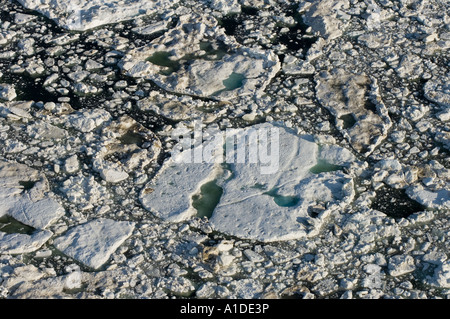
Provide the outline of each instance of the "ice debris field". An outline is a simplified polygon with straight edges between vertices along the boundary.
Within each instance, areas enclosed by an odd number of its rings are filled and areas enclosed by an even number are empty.
[[[152,298],[247,298],[415,299],[450,298],[450,4],[446,1],[416,0],[200,0],[70,0],[0,0],[0,298]]]

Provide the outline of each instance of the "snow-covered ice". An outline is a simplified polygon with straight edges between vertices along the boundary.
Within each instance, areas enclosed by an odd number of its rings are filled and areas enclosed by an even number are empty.
[[[134,228],[134,223],[117,221],[107,219],[99,218],[92,221],[82,224],[71,229],[66,233],[54,240],[55,247],[70,256],[88,266],[95,269],[99,268],[108,260],[110,256],[131,234]]]

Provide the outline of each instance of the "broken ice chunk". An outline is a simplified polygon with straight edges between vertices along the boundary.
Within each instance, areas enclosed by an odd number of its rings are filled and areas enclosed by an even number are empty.
[[[73,227],[63,235],[54,240],[54,246],[65,254],[92,268],[97,269],[107,262],[112,253],[132,234],[135,224],[131,222],[123,221],[116,221],[108,219],[99,218],[77,226]]]
[[[53,233],[47,230],[43,230],[39,231],[36,231],[30,235],[17,233],[9,234],[0,231],[0,251],[5,254],[20,254],[32,252],[38,250],[43,244],[49,240]]]
[[[215,230],[243,238],[264,241],[274,241],[296,239],[317,233],[332,209],[343,208],[351,202],[354,196],[353,179],[340,171],[316,174],[310,171],[319,161],[319,149],[312,136],[299,136],[287,128],[265,123],[246,128],[227,131],[222,146],[214,159],[226,159],[225,164],[220,161],[192,162],[191,153],[195,156],[201,148],[211,144],[206,143],[200,144],[193,149],[187,149],[165,163],[153,181],[148,184],[141,192],[140,199],[145,208],[168,221],[177,222],[187,219],[194,215],[210,217],[210,223]],[[348,165],[353,158],[351,153],[340,148],[331,146],[324,149],[323,157],[343,165]],[[272,139],[270,145],[262,143],[260,131],[269,130],[276,139]]]
[[[446,209],[450,209],[450,190],[444,188],[436,191],[432,191],[420,185],[416,185],[410,187],[406,189],[406,194],[411,198],[423,205],[430,208],[442,209],[442,208]]]
[[[141,202],[145,208],[153,212],[157,216],[163,219],[175,222],[184,220],[196,214],[196,210],[192,206],[192,196],[200,192],[200,187],[204,184],[213,180],[220,174],[220,167],[213,163],[183,163],[177,162],[173,159],[169,159],[163,166],[158,174],[153,181],[146,185],[142,191],[140,197]],[[186,156],[190,153],[190,149],[184,153],[180,153],[180,157]]]
[[[11,101],[15,99],[17,95],[15,90],[13,86],[9,84],[0,84],[0,100],[2,100]]]
[[[365,155],[369,155],[381,142],[385,138],[390,127],[392,126],[392,122],[388,115],[387,109],[380,97],[377,84],[373,79],[371,84],[368,77],[363,74],[352,74],[340,69],[335,69],[330,72],[321,72],[316,76],[317,86],[316,84],[317,98],[321,105],[330,111],[335,118],[336,126],[343,134],[355,150]]]

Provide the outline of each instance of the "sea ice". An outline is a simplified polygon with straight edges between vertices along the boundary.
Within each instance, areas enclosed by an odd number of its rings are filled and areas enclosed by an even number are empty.
[[[47,230],[43,230],[39,231],[36,231],[30,235],[18,233],[8,234],[0,231],[0,252],[7,254],[18,254],[29,253],[37,250],[45,243],[50,239],[53,233]]]
[[[43,2],[39,0],[18,0],[26,9],[35,10],[56,22],[60,26],[70,30],[78,31],[82,31],[106,24],[110,24],[135,18],[144,15],[149,15],[170,7],[176,4],[178,1],[170,0],[158,0],[154,1],[138,0],[127,0],[125,1],[115,0],[49,0]]]
[[[65,254],[75,259],[92,268],[96,269],[106,263],[113,252],[132,234],[134,227],[134,222],[116,221],[108,219],[99,218],[74,227],[61,236],[54,240],[54,246]]]
[[[342,69],[335,69],[330,72],[320,72],[316,77],[317,84],[316,87],[318,101],[335,116],[336,126],[348,140],[353,148],[359,152],[366,155],[370,154],[381,142],[386,136],[388,131],[392,124],[388,114],[387,108],[381,100],[376,83],[370,82],[369,77],[363,74],[359,75],[348,73]]]
[[[222,163],[213,161],[208,163],[185,163],[172,159],[166,161],[157,176],[142,190],[140,198],[145,208],[153,212],[160,218],[175,222],[186,220],[197,213],[193,205],[194,196],[202,196],[203,187],[214,181],[223,192],[217,205],[213,210],[210,222],[215,230],[240,237],[265,241],[273,241],[295,239],[316,233],[332,209],[345,207],[354,198],[353,179],[340,171],[323,172],[317,175],[310,171],[319,161],[319,148],[311,136],[299,136],[288,129],[270,124],[261,124],[250,127],[254,129],[279,129],[279,163],[277,171],[262,171],[262,163]],[[335,160],[335,152],[345,154],[343,161],[353,158],[342,149],[330,147],[323,152],[327,159]],[[189,149],[177,155],[182,157],[191,155]],[[243,130],[238,133],[245,137],[251,131]],[[248,140],[245,148],[250,151]]]
[[[256,95],[260,96],[270,81],[282,67],[276,54],[269,50],[257,50],[240,46],[234,39],[228,37],[222,28],[218,27],[217,20],[210,17],[202,17],[195,15],[181,16],[176,27],[154,40],[148,45],[129,51],[121,61],[119,65],[128,76],[152,80],[159,86],[169,91],[196,96],[208,97],[220,100],[229,100]]]
[[[7,84],[0,84],[0,100],[10,101],[14,100],[17,96],[16,92],[13,85]]]

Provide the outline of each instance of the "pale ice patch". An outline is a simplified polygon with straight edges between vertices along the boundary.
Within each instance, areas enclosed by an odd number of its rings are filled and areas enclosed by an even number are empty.
[[[18,2],[28,9],[34,10],[53,20],[60,26],[67,29],[77,31],[83,31],[103,25],[110,24],[132,19],[141,16],[156,13],[175,5],[178,1],[174,0],[153,0],[151,1],[143,0],[51,0],[45,1],[37,0],[19,0]]]
[[[133,232],[135,224],[131,222],[121,221],[116,221],[108,219],[99,218],[74,227],[64,234],[54,240],[54,246],[65,254],[92,268],[96,269],[106,263],[111,255]]]
[[[269,173],[261,171],[261,162],[248,162],[252,157],[250,139],[244,145],[247,152],[246,161],[229,161],[224,147],[223,154],[215,153],[217,157],[221,157],[223,161],[210,161],[206,163],[182,161],[173,157],[166,161],[154,180],[145,186],[140,195],[142,205],[162,219],[174,222],[186,220],[197,214],[193,198],[206,196],[203,192],[205,186],[212,182],[222,190],[218,197],[209,200],[217,200],[217,205],[210,210],[210,222],[214,230],[243,238],[252,239],[269,242],[294,239],[317,234],[332,210],[345,208],[354,198],[353,179],[339,170],[315,174],[310,170],[320,161],[319,148],[311,135],[300,136],[286,128],[267,123],[251,126],[256,130],[264,128],[277,128],[279,132],[279,154],[277,170]],[[323,152],[327,160],[337,160],[336,154],[344,154],[343,163],[352,159],[351,153],[337,147],[327,147]],[[178,157],[191,157],[191,149],[177,154]],[[201,146],[197,145],[193,152]]]

